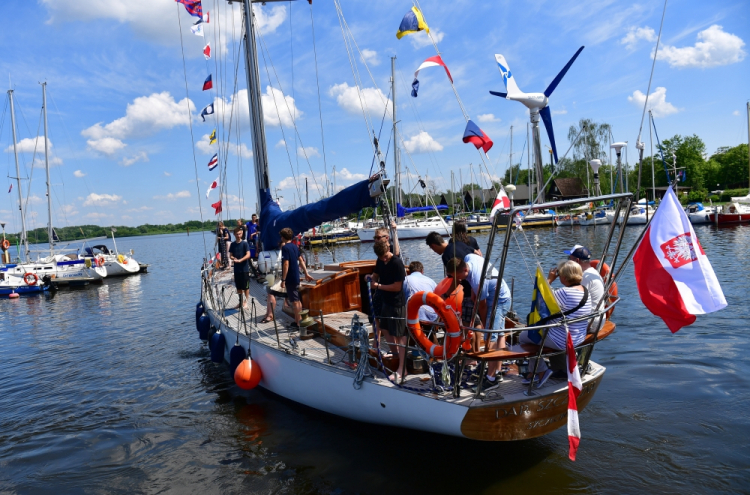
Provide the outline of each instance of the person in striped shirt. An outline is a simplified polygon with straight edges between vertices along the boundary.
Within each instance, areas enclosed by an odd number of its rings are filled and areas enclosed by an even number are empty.
[[[548,280],[551,284],[558,276],[563,287],[553,291],[554,297],[562,312],[573,311],[564,317],[569,320],[585,316],[593,312],[588,290],[581,284],[583,273],[580,265],[572,260],[562,262],[548,273]],[[545,348],[560,350],[566,350],[566,327],[562,322],[561,318],[550,320],[548,324],[560,322],[560,325],[549,328],[546,340],[544,344]],[[588,320],[583,320],[567,324],[574,346],[580,345],[585,338]],[[539,345],[543,334],[543,330],[532,330],[519,334],[519,344],[531,343]],[[546,362],[542,360],[539,364],[536,375],[533,380],[538,382],[537,388],[541,388],[552,374],[552,370],[548,369]],[[520,345],[511,346],[511,350],[524,352]],[[530,359],[529,369],[533,370],[536,359]],[[527,384],[532,380],[532,376],[523,381]]]

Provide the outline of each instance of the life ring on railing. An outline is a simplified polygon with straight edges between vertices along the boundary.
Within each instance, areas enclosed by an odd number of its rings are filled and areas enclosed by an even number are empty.
[[[28,272],[24,274],[23,279],[25,283],[29,286],[31,286],[36,285],[39,279],[39,278],[36,274],[31,272]]]
[[[615,301],[618,296],[618,287],[616,282],[613,283],[609,290],[609,297],[610,303]],[[600,273],[602,280],[606,278],[610,271],[609,265],[605,262],[602,267]],[[590,263],[593,268],[597,268],[599,264],[600,260],[591,260]],[[614,306],[608,310],[606,314],[609,320],[614,310]]]
[[[11,244],[9,240],[6,239],[2,241],[2,249],[3,251],[7,251],[10,248]]]
[[[94,259],[96,267],[101,267],[103,266],[105,261],[103,256],[101,255],[97,255]]]
[[[432,357],[436,357],[449,359],[455,356],[462,341],[461,329],[458,317],[452,306],[442,299],[439,295],[432,292],[419,291],[411,296],[407,304],[407,325],[412,334],[422,348]],[[445,352],[445,347],[431,342],[422,331],[419,318],[419,308],[424,305],[432,307],[445,324],[445,343],[448,352]]]
[[[456,313],[461,317],[463,308],[464,289],[462,285],[458,285],[454,290],[453,287],[454,279],[451,277],[447,277],[439,283],[433,291],[444,299],[445,303],[453,308]],[[467,352],[472,350],[472,345],[473,333],[470,329],[467,333],[466,339],[462,343],[462,348]]]

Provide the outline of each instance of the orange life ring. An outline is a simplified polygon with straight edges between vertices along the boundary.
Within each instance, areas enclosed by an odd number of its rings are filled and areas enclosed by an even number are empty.
[[[609,296],[610,302],[614,302],[618,296],[618,287],[616,282],[613,283],[609,290]],[[604,280],[610,271],[609,265],[605,262],[602,267],[600,273],[601,276]],[[591,260],[590,264],[592,267],[597,268],[599,264],[600,260]],[[612,314],[615,308],[613,307],[607,311],[607,319],[610,319]]]
[[[23,279],[25,283],[29,286],[36,285],[39,279],[37,275],[36,274],[31,272],[28,272],[24,274]]]
[[[445,359],[451,359],[457,352],[462,340],[460,323],[456,312],[453,307],[436,294],[432,292],[419,291],[411,296],[407,304],[407,326],[421,347],[432,357],[441,357],[445,354]],[[423,304],[432,307],[445,324],[445,342],[447,349],[442,345],[435,344],[428,339],[421,328],[418,312]]]
[[[463,286],[459,284],[456,288],[452,290],[454,279],[451,277],[447,277],[437,285],[433,292],[441,296],[447,304],[454,308],[459,317],[462,315],[464,292]],[[466,338],[462,343],[462,347],[466,352],[471,351],[472,347],[473,332],[469,330]]]
[[[95,257],[94,258],[96,267],[101,267],[103,266],[105,261],[103,257],[104,256],[98,255]]]
[[[10,248],[11,244],[7,239],[6,239],[2,241],[2,249],[3,251],[7,251]]]

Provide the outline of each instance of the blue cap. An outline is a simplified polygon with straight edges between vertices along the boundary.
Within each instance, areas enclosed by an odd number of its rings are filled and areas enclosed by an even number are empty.
[[[590,250],[584,246],[580,245],[576,245],[569,250],[564,250],[564,253],[570,256],[572,256],[581,260],[590,260],[591,256]]]

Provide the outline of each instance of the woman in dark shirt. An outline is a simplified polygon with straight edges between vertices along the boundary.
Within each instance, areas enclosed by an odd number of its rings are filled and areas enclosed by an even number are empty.
[[[476,240],[473,236],[468,235],[468,229],[465,222],[461,221],[456,221],[454,224],[454,233],[453,238],[457,241],[463,242],[472,248],[477,255],[482,256],[480,248]]]
[[[375,243],[374,248],[375,253],[378,257],[371,281],[371,288],[381,294],[382,301],[377,318],[378,327],[383,333],[393,352],[396,352],[399,358],[398,370],[391,376],[391,380],[396,381],[403,376],[406,354],[407,334],[405,316],[405,299],[403,290],[403,283],[406,277],[405,268],[400,258],[391,253],[388,242],[379,241]]]
[[[228,229],[225,228],[224,223],[220,221],[217,227],[216,233],[219,250],[221,254],[221,261],[222,269],[227,267],[229,262],[228,255],[228,242],[230,242],[230,235]]]

